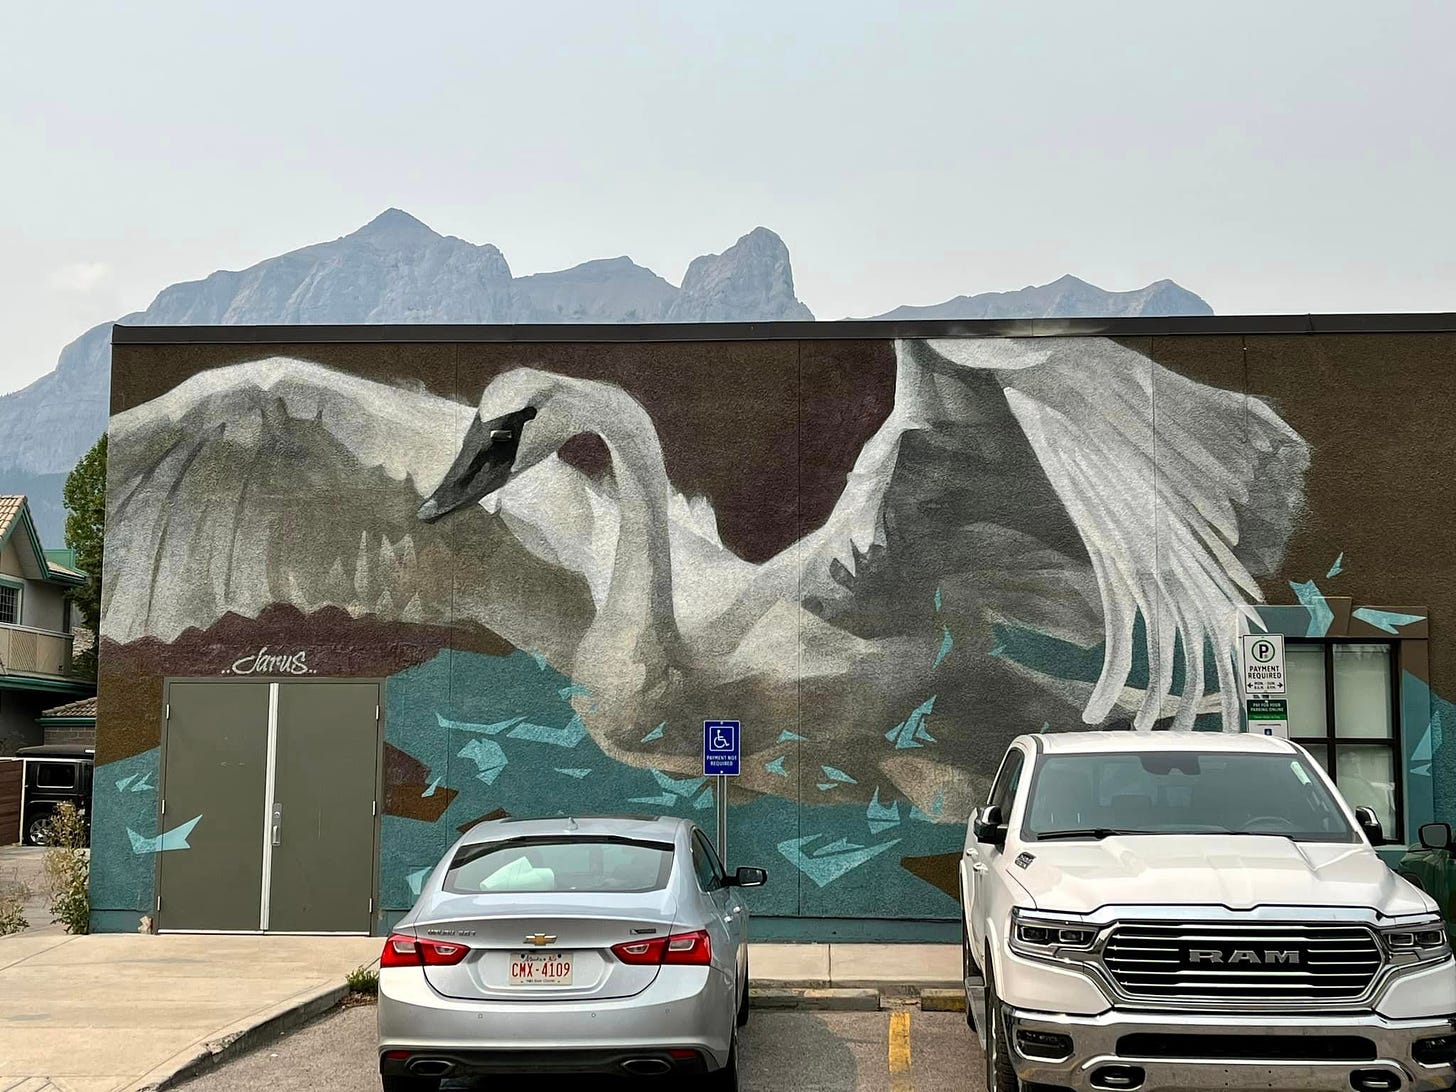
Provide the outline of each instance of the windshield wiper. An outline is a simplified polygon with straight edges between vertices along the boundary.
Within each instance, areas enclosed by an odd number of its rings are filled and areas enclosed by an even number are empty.
[[[1065,840],[1086,838],[1100,840],[1111,836],[1144,834],[1151,832],[1136,831],[1105,827],[1058,830],[1040,833],[1036,835],[1037,841],[1052,840]]]

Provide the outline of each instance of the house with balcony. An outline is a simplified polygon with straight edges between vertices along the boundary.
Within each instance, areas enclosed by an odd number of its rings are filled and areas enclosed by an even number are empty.
[[[37,722],[48,709],[95,694],[94,682],[71,675],[74,641],[71,603],[65,592],[84,583],[88,577],[74,567],[74,556],[66,549],[47,550],[39,539],[25,496],[0,494],[0,755],[11,755],[20,747],[42,743],[45,728]]]

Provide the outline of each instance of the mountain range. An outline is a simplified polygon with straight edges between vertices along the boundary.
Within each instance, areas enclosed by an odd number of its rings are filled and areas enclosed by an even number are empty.
[[[590,261],[566,270],[515,277],[499,248],[439,234],[406,212],[391,208],[349,235],[270,258],[242,271],[219,271],[204,279],[165,288],[147,309],[118,319],[123,324],[174,325],[333,323],[618,323],[812,320],[814,316],[796,296],[788,248],[776,233],[759,226],[722,252],[693,259],[678,287],[626,256]],[[64,517],[59,490],[65,474],[105,429],[109,406],[110,322],[93,328],[62,349],[56,369],[19,391],[0,397],[0,491],[28,493],[39,532],[47,545],[62,544]],[[958,297],[930,307],[899,307],[881,318],[1098,317],[1213,313],[1203,299],[1165,279],[1134,292],[1110,293],[1072,276],[1011,292]]]

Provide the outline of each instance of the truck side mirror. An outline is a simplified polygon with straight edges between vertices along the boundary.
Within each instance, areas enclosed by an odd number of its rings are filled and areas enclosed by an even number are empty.
[[[979,843],[999,847],[1004,846],[1007,835],[1007,827],[1002,815],[1001,808],[997,805],[988,805],[977,810],[972,819],[972,834]]]
[[[1452,829],[1448,822],[1432,822],[1421,825],[1419,829],[1419,842],[1423,848],[1447,850],[1451,849]]]
[[[1360,827],[1372,845],[1379,845],[1384,844],[1385,840],[1380,821],[1374,810],[1367,806],[1359,806],[1353,810]]]

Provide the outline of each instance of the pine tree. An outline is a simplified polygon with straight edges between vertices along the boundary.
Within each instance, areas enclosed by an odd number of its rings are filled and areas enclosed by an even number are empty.
[[[87,582],[69,593],[84,625],[99,637],[102,566],[104,547],[107,437],[103,434],[93,447],[82,457],[67,477],[63,489],[63,499],[67,512],[65,536],[67,546],[75,551],[77,566],[87,574]],[[94,677],[96,668],[96,644],[75,658],[73,671]]]

